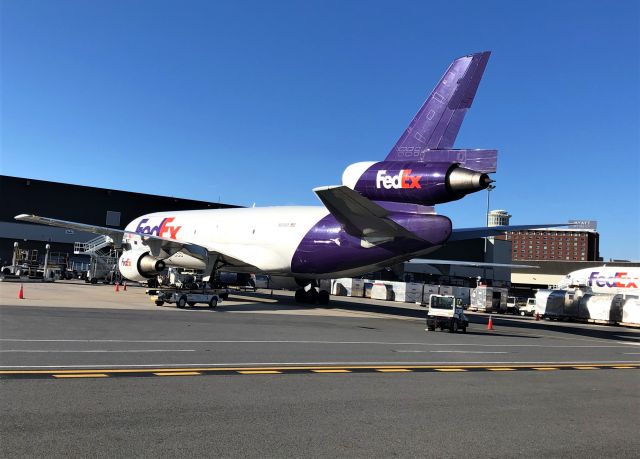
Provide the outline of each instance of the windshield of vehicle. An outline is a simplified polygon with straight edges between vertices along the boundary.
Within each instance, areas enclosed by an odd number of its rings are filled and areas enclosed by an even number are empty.
[[[450,297],[432,297],[431,300],[430,306],[433,308],[439,309],[452,310],[454,305],[454,298]]]

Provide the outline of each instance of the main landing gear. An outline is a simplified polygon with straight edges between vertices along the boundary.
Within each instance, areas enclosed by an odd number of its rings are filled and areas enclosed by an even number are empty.
[[[298,303],[302,303],[324,305],[328,305],[329,301],[329,292],[325,290],[320,290],[312,284],[310,286],[296,290],[295,295],[295,301]]]

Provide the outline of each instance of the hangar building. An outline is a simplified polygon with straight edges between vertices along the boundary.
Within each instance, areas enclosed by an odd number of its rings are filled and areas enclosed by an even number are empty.
[[[73,242],[84,242],[95,237],[93,234],[77,232],[71,230],[19,222],[13,219],[16,215],[26,213],[101,226],[123,229],[130,221],[143,214],[159,211],[169,211],[239,207],[232,205],[202,201],[69,184],[25,178],[0,175],[0,265],[9,264],[12,258],[14,242],[18,242],[21,249],[37,251],[44,255],[44,244],[49,243],[53,252],[73,253]]]

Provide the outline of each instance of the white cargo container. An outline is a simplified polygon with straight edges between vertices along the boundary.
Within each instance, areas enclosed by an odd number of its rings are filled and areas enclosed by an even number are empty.
[[[453,286],[444,285],[440,285],[439,288],[439,294],[442,295],[446,295],[448,296],[453,295]]]
[[[391,299],[398,302],[405,302],[406,294],[406,283],[402,282],[384,281],[379,282],[382,283],[390,287],[393,293]]]
[[[362,297],[364,294],[364,279],[341,278],[339,279],[333,279],[331,282],[331,294],[334,295],[343,296]]]
[[[474,288],[471,294],[471,304],[469,309],[484,312],[497,312],[502,313],[506,312],[507,304],[508,288],[481,286]]]
[[[417,283],[407,283],[406,286],[405,301],[411,303],[421,302],[423,297],[423,284]]]
[[[423,294],[422,301],[423,303],[428,305],[429,303],[429,299],[432,294],[439,294],[439,285],[425,284],[423,288]]]
[[[453,286],[453,295],[456,299],[460,301],[460,304],[465,308],[469,307],[470,303],[470,289],[467,287]]]
[[[393,296],[393,290],[392,286],[381,283],[376,283],[372,285],[371,292],[371,298],[379,300],[392,300]]]

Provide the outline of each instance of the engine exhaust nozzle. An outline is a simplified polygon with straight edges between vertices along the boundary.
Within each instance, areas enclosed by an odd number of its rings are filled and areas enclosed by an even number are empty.
[[[454,192],[457,193],[467,194],[485,189],[493,182],[488,175],[488,174],[460,167],[456,167],[448,173],[446,180],[446,184],[449,189]]]

